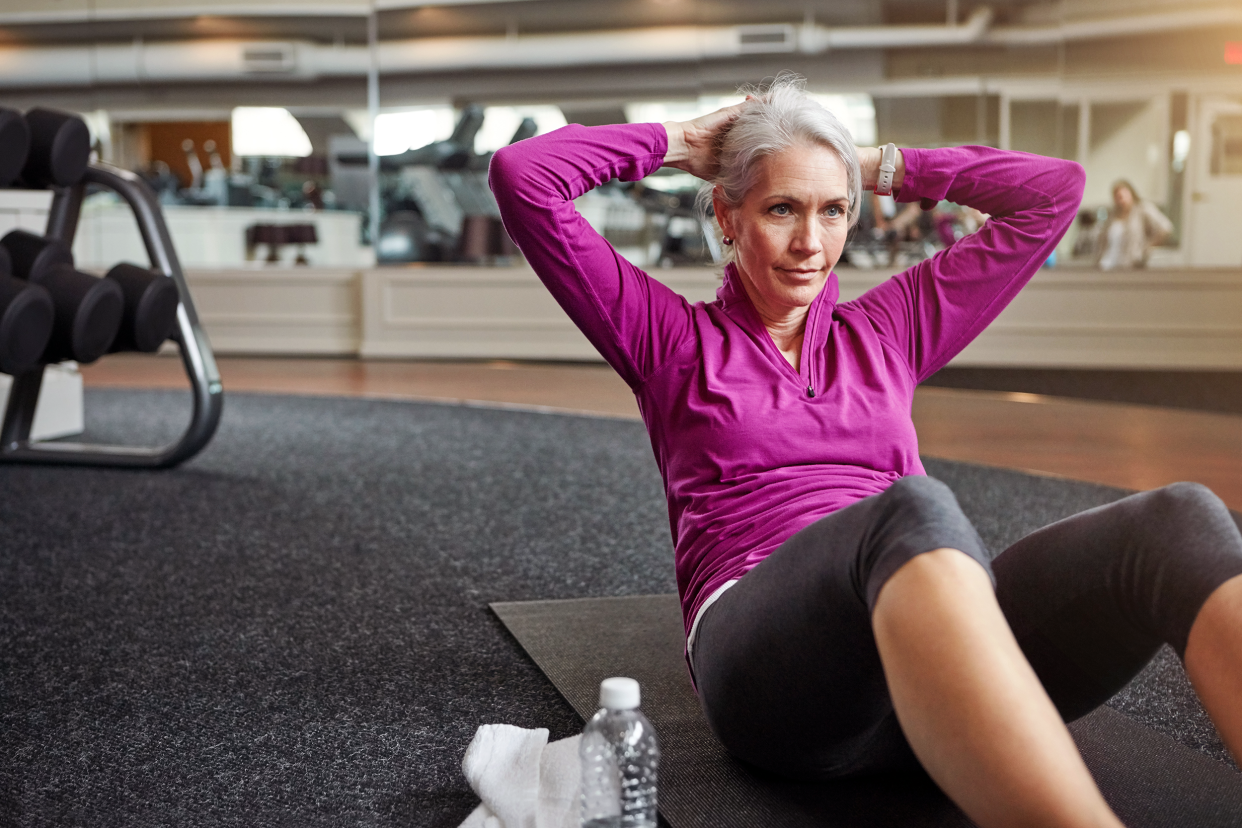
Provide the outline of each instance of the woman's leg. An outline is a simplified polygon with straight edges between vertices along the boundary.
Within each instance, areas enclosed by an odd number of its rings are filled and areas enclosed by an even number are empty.
[[[953,512],[957,505],[947,487],[925,478],[908,478],[888,490],[832,514],[798,532],[727,591],[702,615],[692,651],[693,671],[706,719],[729,752],[743,761],[780,776],[812,780],[837,778],[874,771],[918,767],[893,713],[871,627],[869,582],[883,579],[912,556],[944,544],[947,539],[973,549],[986,561],[981,542],[958,510],[954,526],[938,527],[938,511]]]
[[[1025,812],[1033,825],[1114,825],[1065,728],[1010,637],[992,592],[984,549],[947,487],[926,478],[905,478],[884,493],[828,517],[800,532],[729,590],[703,615],[693,655],[695,674],[708,722],[733,755],[773,772],[807,778],[829,778],[912,765],[915,758],[901,729],[904,724],[924,764],[949,795],[981,824],[1018,824],[1016,815]],[[885,642],[877,651],[872,610]],[[967,553],[944,550],[947,540]]]
[[[1242,575],[1232,578],[1212,593],[1200,611],[1190,631],[1184,659],[1186,671],[1199,696],[1235,760],[1242,763]]]
[[[1242,571],[1242,539],[1224,507],[1204,487],[1182,484],[1124,499],[1046,527],[1020,541],[995,560],[996,597],[986,588],[988,567],[982,547],[945,486],[924,478],[905,478],[882,495],[867,499],[804,529],[739,582],[703,616],[693,658],[707,719],[732,753],[783,775],[824,778],[899,766],[911,749],[897,724],[888,687],[920,756],[949,794],[981,823],[1015,824],[1019,807],[1044,824],[1111,824],[1067,734],[1048,704],[1069,721],[1103,703],[1143,668],[1162,641],[1184,654],[1190,629],[1209,595]],[[1046,697],[1024,669],[1024,659],[1047,691]],[[955,537],[962,542],[929,544],[927,539]],[[1209,612],[1201,629],[1217,626]]]
[[[1064,719],[1069,722],[1105,702],[1141,671],[1161,644],[1169,644],[1182,659],[1205,704],[1230,748],[1236,752],[1242,739],[1236,719],[1242,696],[1237,689],[1242,681],[1242,613],[1236,576],[1242,575],[1242,533],[1219,498],[1199,484],[1180,483],[1136,495],[1079,514],[1039,530],[1018,541],[993,561],[998,601],[1022,650]],[[1197,645],[1193,653],[1187,645],[1193,629]]]
[[[881,588],[872,619],[891,698],[902,729],[923,766],[944,791],[980,826],[1121,826],[1104,801],[1065,726],[1006,624],[985,569],[955,549],[940,549],[911,559]]]
[[[996,601],[969,561],[946,550],[912,560],[885,585],[874,616],[878,641],[898,715],[916,753],[945,789],[982,824],[989,809],[1029,798],[1030,808],[1060,806],[1073,797],[1098,800],[1064,728],[1049,725],[1050,716],[1072,720],[1105,702],[1141,670],[1162,643],[1169,643],[1185,660],[1188,672],[1228,745],[1237,755],[1242,741],[1242,535],[1227,509],[1209,490],[1196,484],[1175,484],[1076,515],[1026,536],[992,562],[997,582]],[[998,798],[972,784],[973,761],[992,761],[981,777],[997,788]],[[1083,804],[1081,814],[1089,819],[1099,812]],[[1047,785],[1058,786],[1064,796],[1050,795]],[[983,800],[973,807],[967,797]]]

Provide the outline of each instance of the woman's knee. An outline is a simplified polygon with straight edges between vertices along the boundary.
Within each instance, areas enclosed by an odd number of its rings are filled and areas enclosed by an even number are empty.
[[[918,475],[912,475],[901,478],[892,484],[880,497],[901,508],[910,508],[920,510],[951,508],[955,510],[959,508],[955,496],[950,488],[942,482],[930,477]]]
[[[1228,511],[1222,500],[1208,486],[1195,482],[1176,482],[1146,493],[1156,508],[1163,513],[1180,516],[1197,515],[1206,512],[1219,513]]]
[[[1197,483],[1179,482],[1121,500],[1124,522],[1111,545],[1118,556],[1113,568],[1120,576],[1109,580],[1116,587],[1129,584],[1130,589],[1115,599],[1137,617],[1148,619],[1149,627],[1182,656],[1191,624],[1206,598],[1224,581],[1242,571],[1242,534],[1226,506],[1209,488]]]
[[[1170,543],[1180,545],[1179,541],[1190,541],[1206,529],[1217,527],[1226,531],[1233,521],[1226,506],[1217,495],[1204,485],[1193,482],[1177,482],[1135,496],[1133,506],[1127,515],[1131,528],[1156,537],[1162,537]]]
[[[860,552],[856,575],[859,593],[865,598],[869,611],[874,611],[879,592],[891,577],[914,558],[939,549],[958,550],[988,571],[989,567],[986,548],[958,503],[951,489],[940,481],[922,476],[909,476],[897,481],[878,498],[878,511],[868,543]]]

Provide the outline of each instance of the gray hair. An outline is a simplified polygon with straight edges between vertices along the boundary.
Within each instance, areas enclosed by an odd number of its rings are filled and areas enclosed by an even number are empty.
[[[805,92],[805,79],[792,73],[780,75],[764,87],[742,88],[739,93],[753,95],[753,100],[723,134],[720,145],[718,170],[714,178],[700,186],[696,204],[705,218],[715,192],[731,207],[740,204],[754,183],[758,173],[758,162],[769,155],[778,154],[801,142],[821,146],[835,153],[846,168],[849,199],[848,224],[852,228],[859,218],[862,190],[858,156],[852,136],[837,118]],[[726,260],[732,260],[732,248],[726,248]]]

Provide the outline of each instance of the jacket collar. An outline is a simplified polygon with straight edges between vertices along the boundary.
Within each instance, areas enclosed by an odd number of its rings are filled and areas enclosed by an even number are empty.
[[[717,298],[723,308],[729,308],[736,305],[741,305],[749,308],[751,318],[758,324],[758,315],[752,304],[734,262],[730,262],[724,269],[723,283],[717,291]],[[808,321],[818,316],[825,304],[831,309],[838,303],[840,292],[837,274],[831,271],[821,291],[812,302],[809,312]]]

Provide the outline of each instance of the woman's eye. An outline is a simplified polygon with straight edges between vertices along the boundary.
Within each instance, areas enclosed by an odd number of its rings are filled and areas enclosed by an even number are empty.
[[[824,213],[827,217],[834,218],[841,217],[844,213],[843,209],[838,205],[831,205],[824,209]]]
[[[778,204],[769,209],[777,215],[790,215],[790,209],[788,205],[784,204]]]

